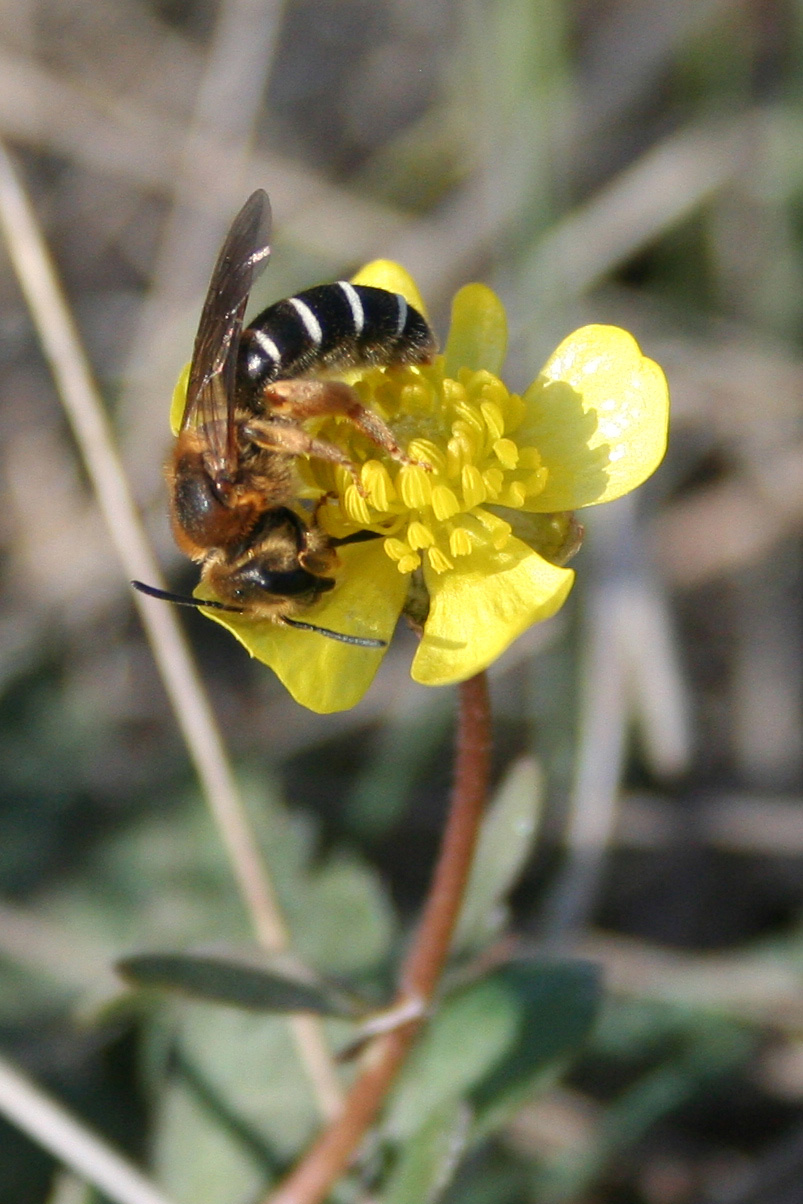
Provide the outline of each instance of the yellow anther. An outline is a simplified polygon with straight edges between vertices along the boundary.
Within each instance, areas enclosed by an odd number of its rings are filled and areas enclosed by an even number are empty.
[[[343,465],[337,464],[334,469],[334,478],[335,490],[339,495],[343,496],[354,482],[350,471],[346,469]]]
[[[500,468],[492,466],[487,469],[483,472],[482,477],[484,483],[487,491],[487,496],[493,499],[498,497],[502,489],[504,482],[504,474]]]
[[[499,379],[486,369],[478,369],[476,370],[468,370],[469,375],[464,378],[462,370],[458,372],[459,379],[465,383],[468,395],[473,399],[478,399],[480,395],[484,395],[486,389],[494,384],[500,384]]]
[[[464,445],[469,455],[474,458],[480,453],[484,439],[484,433],[479,432],[476,427],[467,422],[463,419],[459,419],[452,424],[452,431],[453,437],[457,437]]]
[[[504,432],[504,417],[500,406],[495,402],[486,400],[481,403],[480,408],[481,413],[492,439],[499,440]]]
[[[433,488],[431,503],[436,520],[445,521],[457,514],[461,509],[457,496],[451,489],[443,485],[437,485]]]
[[[403,386],[400,393],[400,407],[403,411],[420,413],[430,411],[434,400],[434,391],[425,381],[420,378]]]
[[[350,483],[343,496],[346,513],[350,519],[363,526],[367,526],[371,520],[370,512],[366,499],[362,497],[355,485]]]
[[[482,475],[475,465],[469,464],[463,468],[461,475],[461,482],[465,509],[472,509],[485,501],[488,495],[488,491]]]
[[[453,562],[437,547],[433,547],[428,550],[428,556],[430,565],[435,572],[439,574],[446,572],[454,567]]]
[[[477,426],[473,426],[460,417],[455,423],[451,424],[451,435],[460,440],[465,449],[466,464],[472,464],[482,451],[485,440],[485,431],[477,431]]]
[[[494,443],[493,448],[494,452],[502,467],[507,470],[511,470],[517,467],[519,456],[519,451],[517,445],[513,440],[506,438],[500,438]]]
[[[420,463],[427,464],[434,472],[443,472],[446,468],[446,458],[442,450],[433,441],[423,438],[416,438],[411,440],[407,448],[407,454],[414,460]]]
[[[485,434],[485,425],[477,408],[469,402],[461,402],[453,407],[456,418],[452,429],[455,430],[458,423],[462,421],[473,433],[480,441],[484,440]]]
[[[368,492],[373,506],[380,511],[387,510],[391,503],[397,499],[396,491],[386,467],[377,460],[368,460],[361,468],[361,478],[363,485]]]
[[[410,509],[422,509],[429,504],[432,493],[432,484],[430,476],[423,468],[408,465],[401,468],[398,475],[397,480],[403,502]]]
[[[407,543],[395,537],[389,537],[384,540],[383,549],[390,559],[400,562],[411,553],[411,549]]]
[[[465,401],[466,395],[466,391],[464,385],[448,377],[443,380],[442,392],[444,404],[448,406],[458,404]]]
[[[455,479],[460,473],[464,464],[470,462],[471,456],[465,440],[460,436],[453,436],[449,440],[447,446],[446,476],[450,479]]]
[[[412,549],[417,550],[430,547],[435,543],[435,538],[430,528],[421,522],[413,521],[408,524],[407,535],[408,543]]]
[[[540,452],[536,447],[531,446],[519,447],[519,466],[523,468],[536,469],[540,467],[542,463],[542,458]]]
[[[488,374],[488,378],[483,384],[482,394],[485,399],[493,402],[501,407],[504,403],[509,394],[507,387],[500,379],[492,374]]]
[[[504,505],[516,508],[521,508],[526,498],[526,490],[524,484],[519,481],[513,481],[510,485],[504,497]]]
[[[470,554],[473,548],[471,538],[468,531],[462,527],[457,527],[450,533],[449,544],[451,554],[455,557],[464,556]]]
[[[397,567],[401,573],[413,573],[421,564],[421,556],[417,553],[412,553],[399,561]]]

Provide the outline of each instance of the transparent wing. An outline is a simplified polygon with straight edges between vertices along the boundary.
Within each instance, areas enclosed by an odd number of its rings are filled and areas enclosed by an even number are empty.
[[[267,264],[270,252],[271,210],[267,194],[261,189],[251,195],[235,218],[224,241],[213,270],[195,341],[188,384],[187,399],[181,426],[204,426],[207,440],[205,458],[207,470],[214,479],[232,475],[236,467],[236,447],[233,422],[235,371],[245,308],[253,284]]]

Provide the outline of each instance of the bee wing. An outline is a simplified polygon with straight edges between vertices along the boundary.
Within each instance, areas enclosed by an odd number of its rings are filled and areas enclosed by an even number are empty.
[[[195,341],[181,430],[191,425],[205,427],[207,439],[206,459],[208,471],[214,478],[232,473],[237,462],[233,420],[235,373],[244,313],[252,286],[266,265],[270,254],[271,209],[267,195],[261,188],[251,195],[235,218],[224,241],[213,270]]]

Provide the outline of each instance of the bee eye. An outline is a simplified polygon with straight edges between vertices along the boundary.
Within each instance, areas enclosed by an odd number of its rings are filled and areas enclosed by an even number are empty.
[[[267,594],[288,598],[319,593],[332,588],[334,581],[326,578],[320,578],[301,567],[288,570],[272,570],[263,562],[255,560],[237,570],[237,583],[230,591],[232,596],[239,600],[245,600]]]

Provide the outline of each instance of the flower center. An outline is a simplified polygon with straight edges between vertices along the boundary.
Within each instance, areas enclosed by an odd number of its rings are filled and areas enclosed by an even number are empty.
[[[523,401],[490,372],[462,369],[457,380],[444,376],[441,356],[433,365],[408,368],[369,368],[350,381],[363,403],[383,417],[415,464],[400,464],[381,452],[349,424],[328,418],[316,433],[343,448],[359,468],[362,491],[347,470],[317,459],[300,463],[301,474],[311,489],[328,497],[317,513],[322,525],[332,536],[343,537],[367,528],[384,536],[384,550],[404,574],[416,570],[425,558],[437,574],[452,569],[457,558],[469,555],[478,545],[490,542],[497,550],[504,547],[513,532],[509,523],[485,508],[483,504],[518,509],[543,490],[548,476],[536,447],[519,445],[513,437],[524,416]]]

